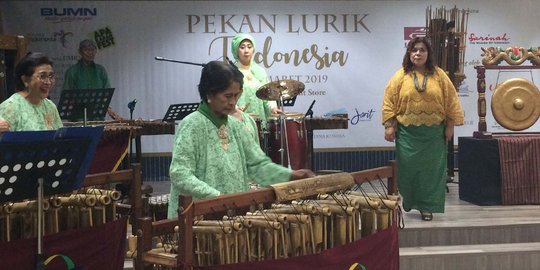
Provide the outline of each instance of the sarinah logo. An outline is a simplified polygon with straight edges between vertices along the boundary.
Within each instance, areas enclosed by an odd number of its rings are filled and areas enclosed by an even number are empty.
[[[496,35],[490,34],[478,34],[473,32],[469,35],[468,39],[470,44],[479,44],[483,45],[492,44],[509,44],[511,39],[508,35],[507,33],[501,33]]]

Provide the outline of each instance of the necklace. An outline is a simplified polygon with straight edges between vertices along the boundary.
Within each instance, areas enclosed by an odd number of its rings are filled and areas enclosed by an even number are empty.
[[[418,92],[424,92],[426,90],[427,78],[427,73],[424,73],[424,79],[423,77],[422,87],[419,87],[418,79],[416,73],[417,72],[413,72],[413,76],[415,87]]]
[[[226,126],[225,125],[221,125],[221,126],[218,130],[218,136],[220,140],[222,148],[226,151],[228,150],[229,146],[228,131]]]

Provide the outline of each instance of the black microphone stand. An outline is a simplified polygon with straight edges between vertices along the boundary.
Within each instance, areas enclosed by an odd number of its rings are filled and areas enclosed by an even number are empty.
[[[133,118],[133,112],[135,107],[136,101],[137,100],[132,100],[134,101],[128,102],[128,107],[130,111],[130,123],[132,122]],[[133,160],[133,143],[132,139],[130,139],[130,143],[129,158],[129,162],[131,163],[135,162]]]
[[[313,138],[314,134],[313,133],[313,129],[310,125],[306,125],[307,127],[307,131],[308,151],[308,159],[310,162],[309,166],[311,167],[309,169],[313,170],[314,166],[313,151]],[[313,117],[313,107],[316,101],[317,100],[313,100],[313,101],[305,114],[304,118],[310,117],[308,118],[312,119]]]
[[[172,62],[176,63],[187,64],[200,66],[204,67],[205,65],[205,64],[189,62],[184,61],[180,61],[172,59],[169,59],[161,57],[156,56],[155,59],[155,60],[162,61]]]

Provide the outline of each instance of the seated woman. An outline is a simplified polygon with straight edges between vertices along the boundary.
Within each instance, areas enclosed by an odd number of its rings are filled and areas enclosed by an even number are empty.
[[[55,75],[53,69],[53,63],[49,58],[40,53],[28,53],[17,65],[15,69],[15,80],[17,92],[0,104],[0,128],[4,127],[4,130],[21,131],[54,130],[63,126],[62,122],[55,104],[47,98],[55,83]]]
[[[263,152],[257,143],[239,120],[229,114],[236,112],[236,102],[242,93],[243,75],[235,66],[217,61],[212,61],[204,66],[198,88],[202,100],[197,111],[184,118],[176,133],[172,161],[170,167],[171,188],[168,214],[169,218],[177,216],[178,194],[189,195],[196,199],[244,191],[248,191],[250,179],[254,179],[259,185],[267,185],[280,182],[314,176],[313,172],[304,169],[294,171],[272,162]]]

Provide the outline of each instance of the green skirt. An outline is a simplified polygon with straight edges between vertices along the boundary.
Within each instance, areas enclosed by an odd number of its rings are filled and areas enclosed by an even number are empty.
[[[403,207],[406,209],[415,209],[435,213],[443,213],[445,204],[447,151],[447,145],[444,136],[444,124],[429,126],[422,125],[420,126],[408,126],[398,125],[396,137],[396,154],[398,173],[398,187],[403,199]]]

